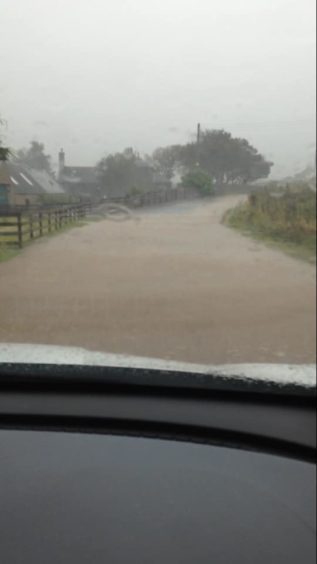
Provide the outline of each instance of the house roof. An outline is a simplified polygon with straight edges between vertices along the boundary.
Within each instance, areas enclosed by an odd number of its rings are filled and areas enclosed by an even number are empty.
[[[60,179],[62,182],[77,183],[90,184],[94,184],[94,185],[98,183],[98,178],[97,173],[95,167],[81,166],[74,166],[76,167],[69,166],[65,166],[60,174]]]
[[[45,171],[40,171],[29,168],[17,162],[7,162],[6,164],[11,186],[14,187],[15,193],[18,194],[38,195],[48,193],[59,193],[64,192],[61,186]]]
[[[43,170],[41,171],[33,169],[29,169],[29,173],[32,178],[43,188],[46,193],[53,194],[64,193],[62,186],[49,174]]]

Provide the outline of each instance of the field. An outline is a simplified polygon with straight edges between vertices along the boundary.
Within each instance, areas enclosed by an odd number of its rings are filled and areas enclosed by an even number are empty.
[[[308,188],[296,189],[289,187],[281,190],[264,189],[260,192],[251,194],[246,202],[240,204],[225,215],[224,222],[228,225],[256,238],[272,244],[293,255],[311,262],[315,262],[316,248],[316,194]]]

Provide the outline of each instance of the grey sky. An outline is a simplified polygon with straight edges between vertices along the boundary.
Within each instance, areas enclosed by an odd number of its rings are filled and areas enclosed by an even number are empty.
[[[142,152],[149,152],[158,146],[187,141],[198,120],[206,128],[224,128],[236,135],[247,137],[262,152],[276,162],[275,174],[296,171],[313,159],[315,143],[315,0],[0,0],[1,31],[0,36],[0,114],[9,122],[5,140],[16,148],[26,145],[31,138],[41,139],[55,159],[58,149],[63,145],[68,164],[94,164],[103,154],[132,146]]]

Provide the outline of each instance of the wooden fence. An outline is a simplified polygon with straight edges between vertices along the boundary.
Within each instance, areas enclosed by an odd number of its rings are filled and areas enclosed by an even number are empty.
[[[15,246],[22,248],[24,244],[35,239],[59,230],[68,225],[82,220],[92,209],[92,204],[86,203],[78,204],[66,204],[58,206],[46,205],[41,207],[35,206],[20,206],[0,208],[0,245]],[[149,207],[182,200],[195,197],[197,194],[190,190],[179,186],[178,188],[155,191],[151,191],[136,195],[128,195],[120,197],[111,197],[101,203],[114,203],[123,205],[132,208]],[[93,207],[97,207],[100,202],[96,202]]]
[[[15,246],[22,248],[24,244],[42,236],[50,234],[59,230],[71,224],[74,224],[83,219],[90,210],[90,206],[86,204],[78,204],[76,205],[65,205],[53,208],[51,206],[39,208],[20,209],[15,207],[0,211],[0,244]]]
[[[132,208],[153,206],[185,199],[195,197],[198,195],[191,190],[181,187],[174,188],[155,191],[150,191],[135,195],[128,195],[120,197],[111,197],[107,200],[105,202],[121,204]]]

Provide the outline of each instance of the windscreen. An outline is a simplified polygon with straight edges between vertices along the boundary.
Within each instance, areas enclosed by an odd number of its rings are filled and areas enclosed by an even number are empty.
[[[315,87],[315,0],[290,1],[282,0],[84,0],[1,0],[0,65],[0,345],[8,351],[12,345],[73,347],[106,354],[208,365],[239,364],[314,364],[316,353],[315,307],[316,195]],[[21,348],[19,359],[25,362],[31,349]],[[59,358],[42,349],[45,358]]]

